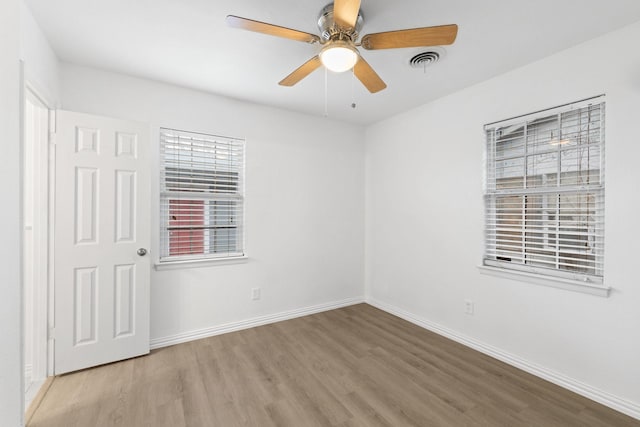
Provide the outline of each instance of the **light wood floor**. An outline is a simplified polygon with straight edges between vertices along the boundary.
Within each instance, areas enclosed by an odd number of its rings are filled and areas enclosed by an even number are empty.
[[[57,377],[32,418],[29,426],[113,426],[296,426],[523,426],[640,426],[640,422],[367,305],[363,304],[156,350],[147,356]]]

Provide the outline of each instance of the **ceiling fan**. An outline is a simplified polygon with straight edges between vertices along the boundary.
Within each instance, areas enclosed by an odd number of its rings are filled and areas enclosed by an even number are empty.
[[[458,28],[456,24],[374,33],[365,35],[358,41],[359,33],[364,21],[360,8],[360,0],[336,0],[321,10],[318,21],[321,36],[267,23],[231,15],[226,16],[227,24],[233,27],[322,46],[321,51],[278,83],[284,86],[293,86],[322,65],[331,71],[342,72],[353,69],[353,73],[372,94],[387,88],[385,83],[359,53],[358,47],[370,50],[448,45],[455,41]]]

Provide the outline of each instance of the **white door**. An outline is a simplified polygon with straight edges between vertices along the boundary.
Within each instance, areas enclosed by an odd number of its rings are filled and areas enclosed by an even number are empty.
[[[56,116],[55,148],[56,152],[55,195],[55,286],[54,373],[59,374],[141,355],[149,352],[149,301],[150,257],[145,255],[150,242],[149,217],[150,188],[149,175],[149,126],[144,124],[59,110]]]

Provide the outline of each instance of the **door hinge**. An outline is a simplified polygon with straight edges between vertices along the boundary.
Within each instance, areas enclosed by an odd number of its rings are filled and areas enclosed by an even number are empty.
[[[49,327],[48,332],[48,339],[55,339],[55,327]]]
[[[50,132],[49,135],[49,143],[53,145],[57,144],[56,143],[56,133],[54,132]]]

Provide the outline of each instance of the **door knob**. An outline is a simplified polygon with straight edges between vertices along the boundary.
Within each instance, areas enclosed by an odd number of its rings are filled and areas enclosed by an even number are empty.
[[[144,248],[140,248],[137,250],[137,254],[140,256],[145,256],[147,254],[147,250]]]

